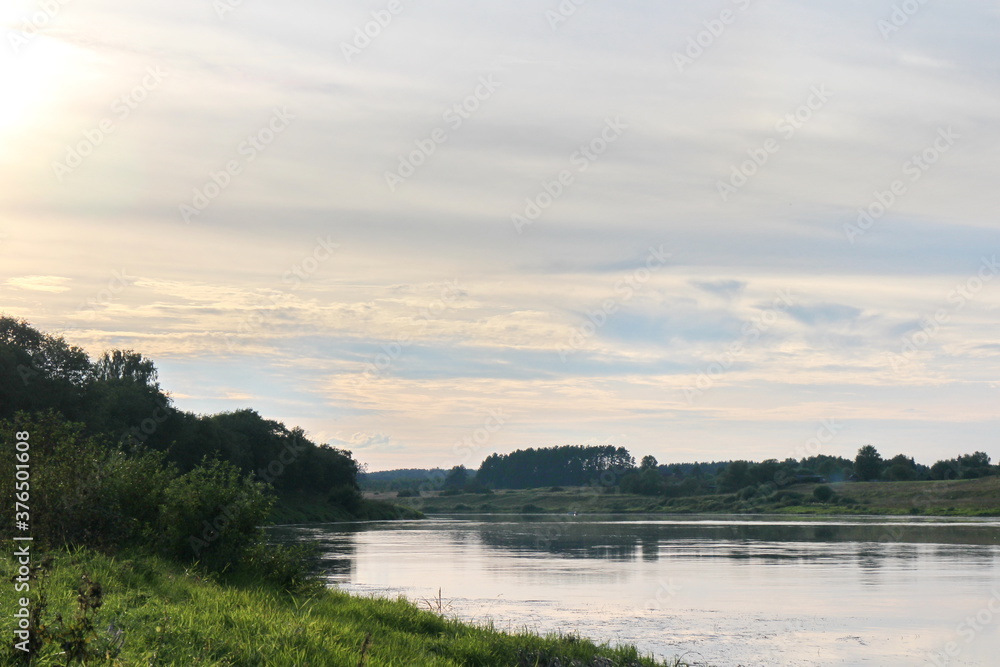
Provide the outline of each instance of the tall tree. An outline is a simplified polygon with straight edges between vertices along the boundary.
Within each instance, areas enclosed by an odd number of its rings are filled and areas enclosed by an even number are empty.
[[[857,476],[864,481],[869,481],[878,479],[882,471],[883,465],[883,459],[874,446],[869,444],[860,448],[855,459],[854,469]]]

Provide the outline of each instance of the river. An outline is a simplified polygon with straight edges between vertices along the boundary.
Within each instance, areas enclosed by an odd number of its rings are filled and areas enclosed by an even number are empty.
[[[276,527],[272,532],[279,541],[312,540],[322,545],[324,573],[331,586],[359,595],[403,596],[467,621],[491,621],[501,629],[572,632],[600,641],[632,644],[660,658],[682,657],[688,662],[718,667],[868,665],[883,667],[927,665],[972,666],[1000,664],[1000,519],[923,519],[878,517],[788,518],[769,516],[564,516],[452,515],[418,521],[321,524]]]

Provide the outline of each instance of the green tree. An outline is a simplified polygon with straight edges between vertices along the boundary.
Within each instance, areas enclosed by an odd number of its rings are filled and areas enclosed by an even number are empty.
[[[876,448],[869,444],[860,448],[855,459],[854,470],[856,475],[863,481],[869,481],[878,479],[881,473],[883,465],[883,460]]]
[[[647,455],[642,458],[640,466],[640,470],[646,471],[644,470],[654,469],[658,468],[658,463],[655,457],[651,455]]]
[[[734,492],[743,488],[749,485],[751,481],[750,474],[750,464],[746,461],[733,461],[727,465],[723,471],[719,474],[717,483],[720,491],[727,492]]]
[[[463,465],[458,466],[454,466],[446,475],[443,485],[444,489],[460,489],[465,486],[469,479],[469,470]]]
[[[885,473],[885,477],[891,481],[912,481],[917,479],[918,473],[915,461],[912,457],[907,457],[903,454],[899,454],[887,462],[887,467]]]

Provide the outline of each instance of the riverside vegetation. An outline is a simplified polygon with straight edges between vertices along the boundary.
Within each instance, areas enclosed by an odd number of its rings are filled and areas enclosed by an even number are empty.
[[[925,466],[902,454],[885,460],[874,446],[861,446],[854,460],[824,454],[786,460],[702,462],[660,465],[651,454],[643,457],[639,466],[625,449],[608,446],[567,446],[521,450],[488,456],[477,471],[457,466],[448,471],[408,469],[363,474],[361,483],[370,498],[390,498],[426,512],[614,512],[844,514],[925,514],[979,516],[1000,516],[1000,467],[991,464],[989,455],[980,451]]]
[[[375,499],[391,499],[427,514],[452,513],[530,514],[535,513],[565,514],[666,513],[807,514],[965,516],[1000,516],[1000,476],[968,480],[908,482],[891,484],[872,482],[843,482],[828,484],[795,484],[782,489],[765,486],[763,490],[738,494],[710,494],[675,498],[653,497],[598,486],[541,488],[476,492],[447,493],[436,490],[426,490],[420,493],[398,492],[370,492],[365,495]]]
[[[82,350],[13,318],[0,317],[0,448],[7,454],[0,459],[0,564],[8,590],[0,596],[0,664],[50,666],[75,664],[257,666],[516,666],[656,667],[664,663],[637,654],[635,648],[601,646],[572,635],[545,637],[464,624],[402,600],[362,598],[327,589],[314,573],[315,554],[308,545],[290,547],[267,544],[262,526],[275,518],[342,519],[420,517],[418,513],[389,503],[365,501],[357,484],[358,467],[350,453],[310,442],[303,433],[246,410],[205,417],[177,411],[158,386],[153,363],[132,351],[110,351],[94,363]],[[24,562],[23,543],[14,543],[15,442],[29,442],[30,480],[15,490],[30,508],[29,526],[19,527],[18,536],[31,535],[29,564]],[[23,608],[28,637],[15,635]]]

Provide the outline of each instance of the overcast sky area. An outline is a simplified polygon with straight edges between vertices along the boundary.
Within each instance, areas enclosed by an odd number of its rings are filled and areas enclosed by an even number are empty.
[[[152,358],[177,407],[203,414],[252,407],[265,417],[304,427],[313,439],[349,449],[370,468],[478,466],[490,452],[566,444],[612,444],[665,462],[853,454],[868,442],[888,457],[904,451],[924,463],[980,449],[999,459],[1000,307],[998,200],[1000,177],[1000,5],[984,1],[949,3],[886,0],[619,2],[467,2],[457,0],[330,2],[53,0],[3,3],[0,69],[0,308],[97,355],[109,348],[132,348]]]

